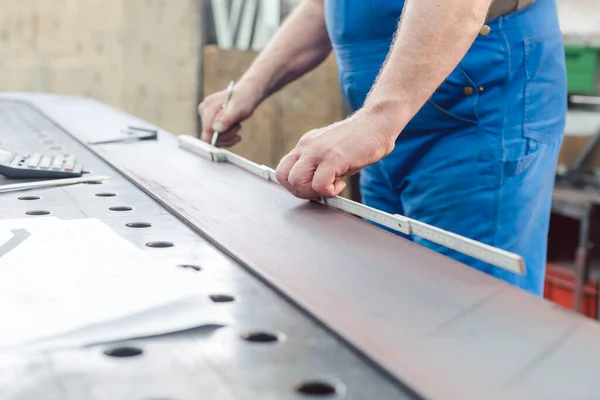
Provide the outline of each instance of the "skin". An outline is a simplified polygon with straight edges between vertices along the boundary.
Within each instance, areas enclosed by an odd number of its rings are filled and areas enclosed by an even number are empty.
[[[385,63],[362,108],[346,119],[304,134],[294,149],[281,160],[276,172],[278,182],[297,197],[308,199],[336,196],[345,188],[343,177],[353,175],[363,168],[380,160],[393,150],[396,139],[406,125],[465,55],[485,22],[491,0],[408,0]],[[213,128],[228,129],[222,134],[224,146],[239,141],[239,123],[250,116],[255,107],[269,95],[322,62],[331,50],[325,26],[322,0],[305,0],[287,20],[269,46],[264,50],[241,80],[227,109],[219,109],[224,95],[224,91],[211,96],[200,105],[200,113],[204,121],[209,122]],[[212,136],[212,129],[202,134],[203,139],[208,141]]]
[[[202,140],[209,142],[215,130],[220,132],[217,146],[228,147],[242,140],[239,135],[240,123],[249,118],[258,105],[272,94],[316,67],[327,58],[331,51],[331,46],[326,29],[323,0],[304,0],[286,19],[276,34],[269,43],[261,52],[243,76],[235,85],[233,94],[227,108],[223,109],[222,104],[226,94],[225,90],[213,94],[204,99],[199,106],[199,111],[203,124]]]

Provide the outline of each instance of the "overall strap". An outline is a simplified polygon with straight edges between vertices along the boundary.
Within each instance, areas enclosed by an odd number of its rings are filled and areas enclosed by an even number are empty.
[[[536,2],[536,0],[494,0],[491,5],[488,14],[487,21],[489,21],[512,12],[520,10],[529,6]]]

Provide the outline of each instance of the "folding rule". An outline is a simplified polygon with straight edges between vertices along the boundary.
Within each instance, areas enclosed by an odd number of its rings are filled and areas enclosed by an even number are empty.
[[[332,198],[322,197],[315,201],[324,205],[344,211],[404,234],[417,236],[493,265],[518,274],[525,274],[525,267],[523,259],[518,255],[441,229],[397,214],[389,214],[342,197],[337,196]],[[223,149],[218,148],[189,135],[180,135],[178,139],[180,148],[184,149],[210,161],[217,162],[227,162],[270,181],[278,184],[274,170],[266,166],[257,164],[245,158]]]

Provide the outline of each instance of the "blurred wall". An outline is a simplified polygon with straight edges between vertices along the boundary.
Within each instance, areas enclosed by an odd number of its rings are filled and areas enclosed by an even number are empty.
[[[39,91],[93,97],[176,133],[195,133],[200,53],[200,8],[196,0],[0,0],[0,91]]]

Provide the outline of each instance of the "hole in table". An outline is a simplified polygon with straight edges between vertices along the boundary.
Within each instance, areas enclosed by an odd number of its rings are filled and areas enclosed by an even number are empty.
[[[118,211],[120,212],[125,211],[129,211],[133,210],[133,208],[128,206],[112,206],[114,207],[109,207],[109,210],[114,211]]]
[[[55,151],[59,151],[62,150],[62,147],[60,146],[52,146],[48,149]]]
[[[229,295],[223,294],[212,294],[214,295],[209,295],[210,298],[213,302],[218,303],[232,302],[236,299],[234,297]]]
[[[141,355],[143,352],[141,349],[133,347],[120,347],[116,348],[110,349],[104,351],[104,354],[111,357],[125,358],[126,357],[133,357]]]
[[[55,144],[54,143],[54,141],[52,140],[46,140],[45,139],[44,144],[49,145]]]
[[[200,271],[203,269],[199,266],[188,264],[182,264],[178,267],[191,269],[196,271]]]
[[[148,228],[152,226],[151,223],[145,222],[131,222],[133,223],[128,223],[127,222],[126,227],[133,228]]]
[[[38,200],[41,198],[38,196],[21,196],[17,198],[19,199],[17,200],[29,201]]]
[[[326,382],[318,381],[307,381],[300,384],[296,387],[296,391],[303,394],[313,396],[328,396],[335,395],[337,392],[336,388],[332,385]]]
[[[248,332],[241,336],[243,340],[251,342],[264,343],[270,343],[279,341],[280,339],[278,335],[267,332]]]
[[[99,192],[101,193],[96,193],[95,196],[100,197],[113,197],[117,195],[116,193],[106,192]]]
[[[174,245],[174,243],[165,241],[153,241],[155,242],[150,242],[146,243],[147,248],[148,247],[157,248],[164,248],[173,247]]]
[[[24,214],[34,216],[49,215],[50,213],[50,211],[44,210],[30,210],[32,211],[28,211]]]

